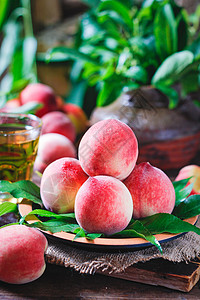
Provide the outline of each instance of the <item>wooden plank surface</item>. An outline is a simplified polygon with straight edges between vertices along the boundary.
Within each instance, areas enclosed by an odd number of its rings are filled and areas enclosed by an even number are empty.
[[[143,263],[138,263],[126,269],[126,271],[122,273],[110,274],[108,272],[104,272],[98,271],[98,273],[113,277],[152,285],[161,286],[185,292],[189,292],[196,284],[199,280],[200,276],[200,261],[197,260],[189,263],[182,262],[180,263],[175,263],[162,259],[156,259]]]

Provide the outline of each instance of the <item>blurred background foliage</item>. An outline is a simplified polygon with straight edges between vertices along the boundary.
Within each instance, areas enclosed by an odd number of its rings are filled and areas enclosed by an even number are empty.
[[[13,1],[5,0],[0,0],[0,25],[1,37],[0,60],[0,95],[1,99],[0,106],[2,107],[7,100],[14,97],[28,84],[32,82],[37,82],[36,58],[37,44],[36,38],[34,37],[32,25],[30,0]]]
[[[68,33],[70,43],[61,39],[60,44],[48,44],[47,48],[38,47],[37,55],[37,42],[40,43],[39,33],[41,28],[41,23],[37,28],[35,20],[35,10],[31,11],[36,1],[25,0],[0,0],[0,24],[1,38],[0,61],[0,106],[2,107],[7,100],[17,96],[22,89],[28,84],[39,80],[44,81],[46,74],[50,75],[49,66],[66,67],[63,75],[69,83],[68,90],[61,93],[67,102],[75,103],[82,107],[89,115],[94,107],[107,105],[116,99],[120,94],[144,85],[154,86],[167,95],[170,100],[170,107],[174,108],[178,104],[179,96],[174,86],[177,82],[181,82],[182,97],[198,89],[200,84],[199,66],[200,56],[200,40],[199,31],[200,9],[199,5],[191,14],[182,7],[178,6],[176,2],[172,0],[159,1],[155,0],[136,1],[132,0],[82,0],[82,6],[79,2],[74,19],[73,26],[68,21],[72,15],[66,1],[37,1],[41,5],[46,2],[47,8],[46,14],[50,11],[55,14],[50,23],[50,16],[46,15],[46,25],[53,29],[55,23],[62,23],[66,30],[72,30],[71,37]],[[66,4],[59,12],[52,6],[62,2]],[[50,82],[58,84],[63,80],[58,75],[57,82],[54,76]],[[51,41],[60,34],[56,29],[50,37]],[[40,23],[45,19],[45,11],[40,11]],[[63,24],[63,17],[62,10],[66,16],[67,22]],[[44,78],[40,70],[43,66],[45,73]]]

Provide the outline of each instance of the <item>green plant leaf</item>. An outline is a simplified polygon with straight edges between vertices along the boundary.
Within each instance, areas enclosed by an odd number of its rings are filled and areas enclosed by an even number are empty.
[[[173,184],[175,191],[175,197],[176,199],[175,206],[179,205],[182,201],[183,200],[191,193],[193,187],[193,183],[187,186],[187,185],[189,181],[192,177],[189,177],[189,178],[177,181],[174,181]]]
[[[16,213],[18,212],[18,208],[17,204],[9,202],[2,202],[4,203],[0,204],[0,216],[1,216],[7,213]]]
[[[40,189],[37,185],[32,182],[28,180],[23,180],[11,183],[7,181],[3,180],[1,180],[0,183],[0,191],[2,192],[6,192],[10,193],[13,197],[18,198],[25,198],[37,204],[41,205],[42,203],[42,201],[40,195]]]
[[[200,195],[192,195],[182,201],[179,205],[175,207],[173,211],[173,215],[174,215],[181,219],[185,219],[196,216],[196,215],[200,214]]]
[[[175,17],[171,6],[168,2],[159,8],[158,10],[157,8],[154,24],[155,43],[157,52],[162,62],[166,57],[167,57],[177,51],[178,41],[177,34],[177,30]]]
[[[156,88],[166,95],[168,97],[169,101],[169,108],[171,109],[175,108],[178,104],[179,97],[178,92],[174,89],[168,86],[167,86],[160,84],[156,84]]]
[[[139,237],[144,239],[148,241],[157,247],[162,254],[162,248],[160,244],[155,237],[151,233],[140,221],[141,220],[137,220],[132,222],[131,223],[125,230],[124,230],[120,232],[113,235],[111,236],[116,237]]]
[[[30,102],[25,104],[19,107],[14,109],[13,112],[23,114],[35,114],[37,110],[43,107],[43,104],[38,102],[32,101]]]
[[[98,7],[98,11],[102,11],[109,10],[116,12],[123,20],[126,25],[128,26],[132,33],[133,27],[133,21],[132,21],[129,9],[121,2],[113,0],[103,0]]]
[[[143,67],[139,66],[135,66],[131,67],[127,70],[124,72],[123,73],[124,76],[128,78],[130,78],[136,81],[136,82],[140,82],[141,83],[146,84],[148,80],[148,76],[147,72]]]
[[[22,71],[23,77],[27,77],[26,78],[30,77],[31,72],[33,77],[34,75],[35,77],[35,73],[33,70],[36,58],[37,44],[37,39],[31,36],[27,36],[23,41],[23,46],[22,44],[23,50],[22,48],[23,58],[23,69]],[[36,77],[35,80],[37,79]]]
[[[8,0],[0,0],[0,31],[2,27],[7,13],[9,7],[10,1]]]
[[[162,85],[162,84],[166,85],[170,85],[175,82],[179,80],[179,76],[184,69],[191,64],[192,64],[194,57],[193,53],[187,50],[183,50],[185,51],[178,52],[174,54],[173,54],[164,60],[164,61],[157,70],[152,79],[152,84],[156,86],[157,85]]]
[[[85,237],[90,240],[93,240],[102,236],[102,234],[100,233],[86,233]]]
[[[70,224],[65,221],[66,220],[60,219],[52,219],[54,220],[50,220],[43,222],[36,222],[29,224],[26,225],[29,227],[31,227],[38,228],[45,231],[50,231],[51,233],[62,232],[60,231],[69,232],[73,233],[75,229],[79,227],[79,225],[77,224]]]
[[[197,91],[199,88],[199,73],[197,69],[196,72],[194,71],[186,74],[181,80],[181,93],[183,97],[183,98],[188,94]]]
[[[174,233],[174,234],[187,232],[191,231],[196,233],[200,235],[200,229],[193,225],[182,220],[175,216],[171,214],[163,213],[160,213],[153,215],[140,220],[140,221],[152,234],[169,233]]]
[[[99,63],[98,61],[83,53],[75,49],[68,48],[64,47],[56,47],[54,48],[49,50],[46,55],[46,63],[51,62],[51,59],[53,59],[54,55],[61,54],[64,56],[65,54],[65,59],[79,60],[85,62],[89,62],[96,65],[99,65]]]

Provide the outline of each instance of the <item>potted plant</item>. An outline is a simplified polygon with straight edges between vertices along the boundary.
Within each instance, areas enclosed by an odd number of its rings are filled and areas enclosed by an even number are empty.
[[[133,1],[103,0],[98,2],[85,14],[81,18],[76,42],[74,48],[59,47],[49,50],[48,55],[49,62],[58,52],[75,61],[71,70],[71,80],[74,86],[68,101],[78,99],[79,103],[90,113],[94,109],[91,116],[91,123],[110,117],[115,117],[124,121],[132,127],[138,138],[140,146],[140,161],[147,160],[164,169],[178,168],[189,162],[196,154],[199,148],[200,132],[200,96],[199,92],[200,80],[199,66],[200,60],[200,36],[198,32],[200,11],[199,6],[193,15],[189,15],[184,8],[177,5],[174,0],[146,0],[141,4],[133,5]],[[91,104],[91,99],[86,98],[92,86],[95,99]]]

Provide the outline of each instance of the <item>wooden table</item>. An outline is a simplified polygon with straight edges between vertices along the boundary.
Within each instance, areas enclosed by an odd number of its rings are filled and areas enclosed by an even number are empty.
[[[31,283],[20,285],[11,285],[1,282],[0,283],[0,299],[6,300],[11,299],[17,300],[22,299],[155,299],[200,299],[200,282],[188,293],[180,292],[165,288],[136,283],[120,279],[112,278],[97,274],[93,275],[82,275],[77,272],[67,268],[48,264],[45,273],[37,280]]]

